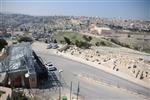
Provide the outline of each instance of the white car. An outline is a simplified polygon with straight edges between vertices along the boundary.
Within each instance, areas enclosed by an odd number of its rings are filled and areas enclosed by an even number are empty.
[[[55,67],[54,66],[51,62],[46,64],[45,65],[48,71],[56,71],[58,69]]]

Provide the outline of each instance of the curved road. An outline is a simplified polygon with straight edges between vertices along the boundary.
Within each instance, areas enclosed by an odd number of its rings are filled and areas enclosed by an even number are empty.
[[[128,81],[120,78],[116,76],[112,75],[101,70],[90,66],[82,63],[78,62],[59,56],[51,54],[46,54],[43,52],[36,52],[38,56],[42,57],[43,60],[48,62],[52,62],[58,69],[63,69],[62,75],[63,79],[63,83],[64,81],[69,87],[72,80],[73,84],[73,92],[76,93],[77,89],[77,84],[79,80],[80,82],[80,95],[86,100],[126,100],[143,100],[144,98],[143,96],[139,95],[131,94],[131,92],[124,91],[117,88],[110,87],[106,85],[102,85],[94,82],[90,80],[87,80],[78,76],[79,75],[84,75],[91,78],[96,80],[105,82],[106,83],[110,83],[116,86],[126,88],[132,91],[137,91],[140,93],[146,95],[150,100],[150,90]],[[58,74],[58,72],[55,73]]]

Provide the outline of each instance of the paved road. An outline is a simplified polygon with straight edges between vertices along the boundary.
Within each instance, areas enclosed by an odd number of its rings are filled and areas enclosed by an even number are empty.
[[[103,85],[84,79],[80,77],[77,76],[80,75],[85,75],[89,77],[93,78],[100,81],[101,80],[105,82],[110,83],[117,86],[122,87],[124,87],[135,91],[135,90],[145,95],[150,96],[150,90],[128,81],[120,78],[116,76],[112,75],[101,70],[75,61],[61,57],[56,55],[50,54],[46,54],[42,52],[36,52],[38,56],[42,57],[43,60],[48,62],[50,61],[59,69],[63,69],[62,75],[63,79],[62,79],[69,87],[71,80],[73,83],[73,91],[76,92],[77,88],[77,84],[79,80],[80,82],[80,95],[86,100],[101,100],[99,99],[106,100],[128,100],[143,100],[143,98],[142,96],[130,94],[129,92],[122,91],[122,90]],[[58,74],[58,72],[55,73]]]

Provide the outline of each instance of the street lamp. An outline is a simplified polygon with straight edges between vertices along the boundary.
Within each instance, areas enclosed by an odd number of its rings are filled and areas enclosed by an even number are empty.
[[[29,78],[30,76],[30,72],[29,71],[25,74],[25,78]],[[31,88],[30,81],[29,83],[29,87]],[[29,90],[29,94],[31,95],[30,88]]]
[[[30,74],[29,72],[25,74],[25,78],[29,78]]]
[[[60,84],[61,86],[61,74],[63,71],[61,68],[59,71],[59,78]],[[59,100],[61,100],[61,87],[60,85],[59,88]]]

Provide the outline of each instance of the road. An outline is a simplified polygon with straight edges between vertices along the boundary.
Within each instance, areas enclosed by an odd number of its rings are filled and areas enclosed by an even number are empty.
[[[77,83],[80,82],[80,95],[86,100],[126,100],[143,100],[144,97],[140,95],[131,94],[130,92],[124,91],[120,89],[112,87],[105,85],[100,84],[91,80],[88,80],[78,76],[80,75],[84,75],[91,78],[99,81],[103,81],[105,83],[110,83],[114,85],[115,86],[126,88],[133,91],[138,91],[138,92],[150,97],[150,90],[128,81],[120,78],[116,76],[112,75],[101,70],[87,65],[82,63],[78,62],[65,58],[52,54],[47,54],[43,52],[39,52],[38,50],[37,55],[39,56],[46,62],[47,62],[51,61],[58,69],[63,69],[62,75],[62,79],[64,83],[68,86],[70,86],[70,83],[72,80],[73,84],[73,92],[76,93],[77,89]],[[55,73],[58,75],[58,72]]]

